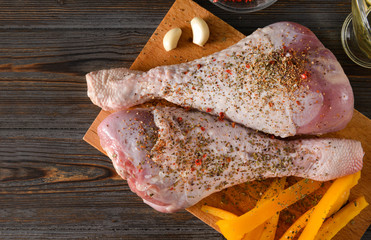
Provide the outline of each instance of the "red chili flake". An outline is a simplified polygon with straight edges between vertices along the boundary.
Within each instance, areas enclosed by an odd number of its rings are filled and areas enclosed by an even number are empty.
[[[204,153],[203,158],[206,158],[207,156],[207,154],[205,154]]]
[[[207,108],[206,111],[208,113],[209,113],[213,110],[211,108]]]
[[[297,104],[300,105],[301,105],[300,101],[296,101]]]
[[[232,122],[232,127],[235,128],[235,122]]]
[[[304,73],[302,74],[301,75],[302,80],[303,79],[307,79],[307,75]]]
[[[197,89],[193,86],[192,85],[192,90],[196,90]]]
[[[186,72],[182,72],[185,74],[189,73],[188,72],[187,70]]]
[[[269,102],[269,106],[272,107],[273,107],[274,104],[271,102]]]
[[[200,159],[196,159],[195,162],[196,165],[201,165],[202,164],[202,160]]]
[[[194,171],[196,169],[192,167],[191,170],[192,171]]]
[[[231,162],[231,158],[227,157],[229,158],[226,158],[227,163],[228,162]]]
[[[250,68],[250,65],[248,64],[246,64],[246,68]]]
[[[191,110],[190,109],[190,108],[191,107],[187,106],[183,108],[187,111]]]
[[[222,112],[220,112],[219,115],[218,119],[219,121],[223,121],[225,116],[226,115]]]
[[[273,135],[270,136],[271,139],[275,139],[275,136]]]
[[[216,60],[217,59],[213,59],[214,63]]]
[[[232,74],[231,70],[227,69],[226,72],[230,74]]]
[[[273,60],[272,60],[268,62],[270,63],[268,64],[275,64],[277,62]]]
[[[202,129],[200,130],[205,131],[205,128],[203,127],[200,128]]]
[[[170,190],[174,190],[174,187],[171,187]]]
[[[182,117],[179,117],[177,118],[179,122],[183,120]]]
[[[197,69],[200,69],[201,68],[201,64],[197,64]]]

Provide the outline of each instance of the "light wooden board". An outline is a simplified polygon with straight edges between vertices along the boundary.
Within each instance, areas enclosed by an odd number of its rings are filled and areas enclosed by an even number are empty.
[[[193,60],[208,55],[226,48],[242,39],[244,35],[206,10],[190,0],[177,0],[162,21],[131,67],[131,69],[146,71],[156,66],[174,64]],[[249,183],[239,185],[214,194],[208,197],[197,204],[187,209],[190,212],[212,227],[218,230],[215,224],[216,218],[202,212],[200,208],[203,204],[207,204],[226,209],[235,213],[240,214],[252,208],[259,197],[271,180]],[[345,129],[336,133],[328,134],[323,137],[331,137],[355,139],[361,141],[365,152],[364,165],[360,182],[352,191],[350,199],[353,199],[361,195],[365,195],[368,202],[371,202],[371,188],[367,185],[371,183],[371,147],[369,139],[371,135],[371,120],[355,110],[353,119]],[[371,222],[371,207],[368,207],[335,237],[335,239],[360,239],[363,234]],[[318,197],[326,188],[329,184],[325,184],[323,188],[306,201],[297,204],[291,207],[281,215],[277,237],[281,234],[299,214],[303,212],[313,204]],[[208,43],[202,48],[192,44],[192,34],[189,22],[195,16],[202,17],[208,23],[211,33]],[[162,46],[162,38],[167,31],[175,27],[180,27],[183,32],[177,48],[169,53],[164,50]],[[100,145],[96,130],[100,122],[111,113],[102,110],[85,135],[84,140],[99,150],[104,153]],[[292,178],[288,180],[292,182],[296,180]]]

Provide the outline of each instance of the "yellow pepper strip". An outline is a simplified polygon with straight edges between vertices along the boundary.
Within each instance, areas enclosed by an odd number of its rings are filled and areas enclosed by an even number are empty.
[[[243,235],[248,232],[252,230],[262,224],[276,213],[287,207],[308,195],[316,190],[321,186],[321,182],[311,180],[307,179],[304,179],[293,185],[279,193],[274,197],[268,200],[261,203],[261,204],[250,211],[236,218],[228,220],[220,220],[216,223],[224,236],[229,240],[238,240],[242,239]]]
[[[256,207],[259,207],[263,202],[268,200],[273,197],[283,189],[286,181],[285,177],[281,178],[278,178],[274,179],[268,189],[264,192],[263,196],[259,200],[256,205]],[[260,239],[264,231],[265,231],[267,222],[266,222],[257,227],[251,231],[246,233],[243,238],[243,240],[253,240]]]
[[[201,210],[214,216],[218,217],[222,219],[229,220],[235,218],[239,217],[238,216],[228,211],[210,206],[206,205],[201,206]],[[264,228],[264,226],[263,224],[256,228],[252,231],[244,235],[243,240],[252,240],[256,239],[257,236],[261,236],[262,233]]]
[[[265,222],[264,226],[263,231],[260,237],[260,240],[274,240],[277,228],[277,226],[279,219],[279,212],[275,214],[269,219]],[[272,190],[269,197],[274,197],[274,195],[282,191],[284,188],[286,182],[286,178],[284,177],[272,183],[272,187],[268,190]]]
[[[298,218],[286,231],[282,236],[279,240],[295,239],[294,238],[299,231],[306,226],[309,218],[315,207],[314,207],[310,209],[305,213]],[[345,192],[342,195],[335,203],[331,208],[327,216],[328,217],[330,216],[339,210],[345,203],[348,200],[350,192],[349,190]]]
[[[338,212],[335,215],[324,222],[316,236],[315,240],[323,239],[324,240],[328,240],[334,237],[338,231],[340,231],[349,222],[356,216],[366,207],[369,205],[366,200],[364,196],[362,196],[353,201],[348,204]]]
[[[310,217],[310,216],[314,209],[314,207],[310,209],[298,218],[286,231],[281,237],[280,240],[294,239],[294,238],[299,231],[307,225],[307,222]]]
[[[266,190],[261,199],[258,200],[257,205],[258,206],[274,197],[276,195],[284,189],[286,181],[286,177],[281,177],[283,178],[277,178],[273,180],[273,181],[267,190]]]
[[[222,219],[231,220],[229,219],[237,218],[238,216],[228,211],[218,208],[206,205],[203,205],[201,208],[201,210],[214,216],[218,217]]]
[[[269,220],[266,221],[264,225],[264,229],[260,237],[260,240],[274,240],[275,238],[277,227],[277,226],[279,219],[279,212],[276,213],[276,214],[272,216]]]
[[[260,225],[251,231],[246,233],[242,239],[243,240],[254,240],[259,239],[263,232],[264,228],[264,224],[262,224]]]
[[[329,217],[335,213],[348,201],[350,193],[350,188],[349,190],[345,191],[338,199],[330,209],[330,210],[326,217]]]
[[[345,191],[347,191],[357,184],[358,180],[360,177],[360,172],[354,174],[339,178],[334,181],[330,187],[326,192],[318,204],[316,205],[314,210],[310,216],[309,220],[307,224],[299,238],[299,240],[310,240],[314,239],[324,220],[328,214],[330,210],[337,200]]]

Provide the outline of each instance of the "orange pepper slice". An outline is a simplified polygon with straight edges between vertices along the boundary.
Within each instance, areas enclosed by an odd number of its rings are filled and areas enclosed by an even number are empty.
[[[315,207],[313,211],[310,215],[309,221],[303,231],[298,240],[310,240],[314,239],[324,220],[327,216],[333,206],[343,193],[349,190],[356,185],[360,177],[360,172],[339,178],[334,181],[330,187],[326,192],[320,201]]]
[[[223,235],[229,240],[239,240],[247,233],[251,231],[272,217],[276,213],[287,207],[308,195],[316,190],[321,186],[321,182],[311,180],[307,179],[304,179],[277,194],[274,197],[263,202],[257,207],[239,217],[233,219],[227,220],[220,220],[216,223],[219,227]]]
[[[338,212],[335,215],[324,222],[315,238],[315,240],[323,239],[324,240],[328,240],[335,236],[338,231],[339,233],[339,231],[365,208],[369,205],[366,200],[364,196],[363,196],[361,197],[360,197],[348,204]]]

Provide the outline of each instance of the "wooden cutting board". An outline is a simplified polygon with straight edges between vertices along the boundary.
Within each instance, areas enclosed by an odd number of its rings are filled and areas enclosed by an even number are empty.
[[[220,19],[190,0],[177,0],[171,8],[145,46],[131,67],[131,69],[146,71],[156,66],[163,65],[175,64],[193,60],[208,55],[226,48],[234,44],[244,37],[244,35]],[[245,212],[252,208],[261,194],[272,180],[266,180],[264,181],[257,181],[236,186],[211,195],[194,206],[187,209],[191,213],[218,231],[218,229],[215,223],[218,219],[202,212],[200,209],[203,204],[207,204],[226,209],[237,214]],[[359,183],[352,191],[350,199],[353,199],[361,195],[365,195],[368,202],[371,203],[371,188],[367,185],[371,183],[371,147],[369,139],[371,135],[371,120],[355,110],[353,119],[345,129],[339,132],[329,134],[323,137],[331,137],[355,139],[361,141],[365,152],[364,165],[362,172],[362,177]],[[280,236],[290,224],[294,221],[297,216],[305,211],[316,202],[329,184],[328,182],[323,188],[304,201],[294,205],[280,215],[280,221],[277,236]],[[366,230],[371,222],[371,207],[368,207],[335,237],[335,239],[360,239],[363,234]],[[192,33],[190,25],[191,19],[197,16],[203,18],[208,24],[211,32],[209,42],[202,48],[192,43]],[[85,135],[84,140],[99,150],[104,153],[103,149],[101,148],[97,134],[97,127],[102,120],[110,114],[109,112],[101,111]],[[176,49],[168,53],[163,49],[162,40],[166,32],[175,27],[180,27],[183,33]],[[287,182],[294,182],[295,178],[290,178]]]

